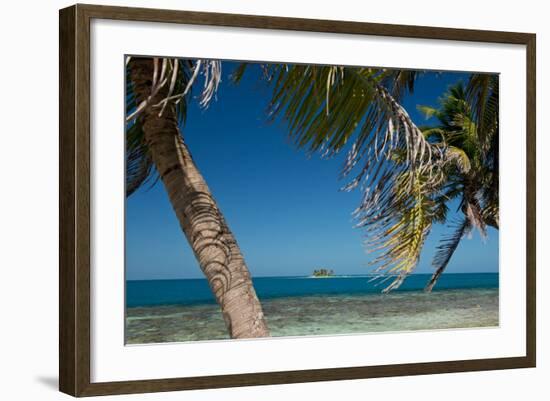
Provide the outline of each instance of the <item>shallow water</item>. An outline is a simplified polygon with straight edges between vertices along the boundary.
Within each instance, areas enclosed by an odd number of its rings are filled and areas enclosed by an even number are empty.
[[[330,295],[355,295],[378,294],[390,282],[373,281],[371,276],[352,275],[350,276],[337,276],[321,278],[314,278],[301,276],[287,277],[257,277],[253,278],[254,287],[259,297],[263,301],[268,299],[304,296]],[[145,280],[127,280],[126,285],[126,307],[173,305],[216,304],[207,280],[203,279]],[[441,276],[437,283],[436,290],[498,288],[499,280],[499,273],[473,273],[451,274],[447,273]],[[394,293],[422,290],[431,277],[431,274],[412,274]]]
[[[317,295],[274,298],[262,300],[265,315],[272,336],[300,336],[325,335],[456,328],[486,327],[499,326],[499,301],[498,288],[476,288],[474,289],[448,289],[427,294],[422,291],[408,291],[385,294]],[[126,343],[135,344],[227,339],[228,335],[218,306],[214,304],[194,304],[192,305],[164,305],[127,308],[126,327]]]

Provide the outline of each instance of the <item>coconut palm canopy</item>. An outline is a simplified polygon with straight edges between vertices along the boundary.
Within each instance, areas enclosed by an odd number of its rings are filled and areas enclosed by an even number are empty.
[[[160,116],[172,111],[184,128],[188,104],[195,101],[205,108],[214,100],[221,79],[231,79],[237,83],[246,77],[250,68],[261,68],[262,74],[258,84],[270,91],[266,119],[282,122],[292,143],[309,155],[320,154],[323,158],[341,159],[341,170],[333,178],[341,178],[342,190],[362,193],[354,214],[354,223],[365,235],[365,250],[374,254],[370,261],[376,272],[391,281],[386,290],[397,288],[416,268],[426,239],[435,223],[450,225],[449,235],[444,236],[434,259],[435,274],[427,288],[432,287],[448,263],[462,238],[474,228],[484,234],[487,226],[498,227],[498,77],[493,75],[472,74],[462,83],[441,94],[440,104],[419,108],[430,120],[429,126],[417,126],[404,106],[424,72],[417,71],[356,67],[271,64],[257,65],[242,64],[230,74],[222,70],[223,62],[209,60],[155,59],[150,82],[150,96],[137,100],[135,82],[127,78],[127,196],[143,186],[153,184],[158,178],[143,130],[143,112],[152,110]],[[458,206],[458,212],[448,210]]]

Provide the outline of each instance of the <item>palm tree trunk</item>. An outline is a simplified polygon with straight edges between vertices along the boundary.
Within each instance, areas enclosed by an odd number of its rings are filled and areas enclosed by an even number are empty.
[[[158,109],[146,109],[140,116],[146,143],[158,173],[164,185],[181,227],[187,239],[219,305],[231,338],[248,338],[269,336],[268,328],[247,267],[238,245],[212,195],[204,179],[198,170],[179,131],[176,116],[173,107],[168,107],[160,118]],[[151,58],[140,59],[136,58],[130,61],[130,74],[139,103],[150,95],[153,70],[153,63]],[[166,94],[160,91],[150,104],[154,104],[162,99]]]

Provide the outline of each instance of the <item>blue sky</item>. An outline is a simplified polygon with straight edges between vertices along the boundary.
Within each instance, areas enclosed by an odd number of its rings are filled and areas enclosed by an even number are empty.
[[[252,276],[281,276],[308,275],[317,267],[330,267],[338,274],[364,274],[370,271],[369,258],[362,245],[364,234],[360,229],[353,228],[351,213],[358,204],[360,193],[338,191],[345,182],[337,179],[343,159],[322,160],[316,155],[310,158],[287,141],[284,122],[267,123],[265,109],[271,93],[258,79],[257,70],[247,74],[239,85],[231,83],[228,76],[236,64],[223,62],[223,78],[216,98],[206,110],[191,102],[183,134],[195,161],[207,182],[240,246]],[[126,200],[126,270],[128,279],[201,278],[202,273],[180,228],[162,184],[158,182],[153,188],[143,187]],[[447,272],[498,272],[498,231],[489,228],[488,238],[483,242],[477,233],[463,240],[448,267]],[[415,122],[420,125],[427,122],[415,109],[418,104],[437,106],[437,100],[451,83],[467,79],[467,74],[451,73],[428,73],[417,80],[414,94],[407,97],[403,104]],[[432,273],[431,259],[439,240],[449,229],[443,226],[435,226],[427,240],[416,273]]]

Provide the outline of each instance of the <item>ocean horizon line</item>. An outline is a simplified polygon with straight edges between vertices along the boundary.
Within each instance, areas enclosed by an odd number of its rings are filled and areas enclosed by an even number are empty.
[[[264,275],[258,276],[252,276],[252,279],[271,278],[286,279],[284,278],[292,279],[303,278],[301,279],[312,278],[316,279],[320,278],[324,279],[329,278],[348,278],[371,277],[387,277],[398,276],[395,274],[364,273],[366,274],[335,274],[331,276],[314,277],[313,274],[307,275],[295,275],[273,276]],[[164,281],[187,280],[206,280],[206,277],[189,277],[187,278],[148,278],[130,279],[126,278],[125,281]],[[446,276],[468,274],[499,274],[499,271],[481,271],[479,272],[447,272],[443,274]],[[412,273],[408,276],[430,276],[434,273]]]

